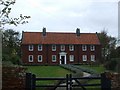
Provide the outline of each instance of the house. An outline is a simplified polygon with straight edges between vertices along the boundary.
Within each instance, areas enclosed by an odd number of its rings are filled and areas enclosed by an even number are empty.
[[[28,65],[46,65],[46,64],[50,65],[67,64],[79,64],[83,63],[98,62],[101,58],[101,46],[97,33],[80,33],[80,29],[77,28],[76,31],[76,33],[66,33],[50,32],[46,32],[46,27],[45,29],[44,27],[42,32],[23,32],[22,35],[22,41],[21,45],[22,57],[21,59],[23,64]]]

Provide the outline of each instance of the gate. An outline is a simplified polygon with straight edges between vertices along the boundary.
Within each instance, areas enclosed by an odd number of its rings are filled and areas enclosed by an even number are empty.
[[[72,77],[72,74],[67,74],[65,78],[60,78],[62,77],[57,78],[53,77],[55,78],[50,77],[52,78],[39,78],[35,76],[37,75],[30,73],[26,73],[26,90],[36,90],[36,88],[43,87],[52,87],[53,89],[54,90],[59,87],[65,87],[66,89],[67,90],[72,90],[73,87],[81,87],[82,89],[83,90],[87,90],[86,87],[91,86],[100,86],[101,88],[101,90],[111,90],[111,81],[110,79],[106,77],[105,73],[102,73],[100,77],[82,77],[78,78],[76,77]],[[42,81],[45,80],[43,81],[50,80],[59,80],[59,82],[55,85],[36,85],[36,81]],[[95,79],[95,80],[99,79],[101,82],[102,83],[98,83],[96,84],[97,83],[91,84],[81,84],[79,80],[92,80],[90,79]],[[65,84],[62,84],[63,81],[65,81]],[[73,81],[77,83],[75,84],[73,84]]]

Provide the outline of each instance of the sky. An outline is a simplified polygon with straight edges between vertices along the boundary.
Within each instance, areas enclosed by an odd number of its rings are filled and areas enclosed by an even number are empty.
[[[19,17],[20,14],[31,16],[31,17],[28,21],[30,22],[27,24],[15,26],[8,26],[11,28],[20,32],[24,31],[31,32],[42,32],[42,28],[45,27],[47,32],[76,32],[76,28],[80,28],[80,32],[83,33],[90,33],[101,32],[104,28],[110,36],[118,37],[118,1],[120,0],[16,0],[16,1],[15,5],[12,6],[11,17]]]

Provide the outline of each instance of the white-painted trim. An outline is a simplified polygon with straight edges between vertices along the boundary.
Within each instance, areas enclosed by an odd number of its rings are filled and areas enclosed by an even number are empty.
[[[61,63],[61,57],[64,56],[65,58],[64,63],[67,64],[66,59],[66,54],[68,53],[63,52],[58,53],[60,54],[60,65]]]

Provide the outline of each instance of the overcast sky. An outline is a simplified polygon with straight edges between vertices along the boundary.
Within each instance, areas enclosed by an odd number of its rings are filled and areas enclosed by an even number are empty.
[[[12,26],[10,27],[13,28],[16,30],[21,32],[24,31],[41,32],[43,27],[46,27],[48,33],[49,32],[75,32],[76,30],[76,28],[80,28],[81,31],[79,32],[86,33],[92,33],[99,32],[105,28],[108,32],[108,34],[117,37],[118,35],[118,1],[120,0],[16,0],[16,2],[14,6],[13,4],[11,15],[12,17],[16,17],[20,14],[26,15],[30,15],[31,17],[28,24],[22,25],[16,26],[18,27]]]

